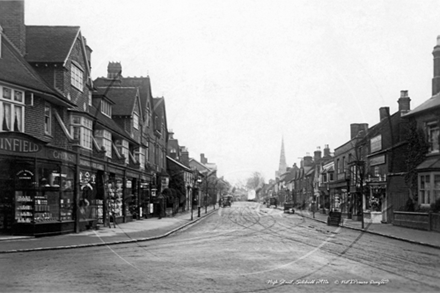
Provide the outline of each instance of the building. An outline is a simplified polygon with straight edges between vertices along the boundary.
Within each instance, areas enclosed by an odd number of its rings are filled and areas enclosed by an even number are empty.
[[[412,191],[411,198],[415,203],[419,207],[426,210],[440,199],[440,102],[440,36],[438,36],[436,45],[433,50],[434,62],[434,75],[432,81],[432,94],[433,96],[403,116],[409,121],[410,127],[410,134],[411,146],[409,150],[412,160],[409,160],[409,164],[414,168],[408,177],[409,185],[415,187]]]

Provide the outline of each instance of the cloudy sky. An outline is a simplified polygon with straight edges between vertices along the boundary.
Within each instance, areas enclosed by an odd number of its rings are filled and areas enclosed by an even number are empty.
[[[440,33],[440,1],[418,0],[373,1],[343,0],[338,1],[314,0],[221,0],[217,1],[197,0],[26,0],[26,25],[79,25],[92,50],[92,78],[106,76],[108,61],[121,61],[124,76],[150,76],[154,97],[165,96],[168,128],[173,131],[180,144],[188,147],[191,157],[199,159],[201,153],[218,166],[218,173],[231,182],[243,181],[254,172],[261,172],[266,180],[273,178],[279,164],[281,141],[284,136],[287,165],[299,164],[299,158],[329,143],[332,151],[349,140],[350,123],[367,123],[371,126],[379,122],[379,107],[388,106],[394,114],[401,90],[408,90],[412,109],[431,97],[432,50]]]

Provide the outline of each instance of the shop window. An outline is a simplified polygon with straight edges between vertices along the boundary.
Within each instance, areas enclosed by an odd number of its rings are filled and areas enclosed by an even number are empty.
[[[76,116],[72,116],[71,121],[71,132],[73,136],[73,138],[79,142],[81,146],[87,149],[92,149],[92,125],[93,125],[91,120],[84,117]]]
[[[83,90],[83,72],[79,67],[72,63],[71,66],[71,85],[75,87],[77,89],[82,92]]]
[[[24,93],[21,91],[6,87],[0,87],[1,91],[0,100],[0,111],[1,131],[9,131],[24,132]]]

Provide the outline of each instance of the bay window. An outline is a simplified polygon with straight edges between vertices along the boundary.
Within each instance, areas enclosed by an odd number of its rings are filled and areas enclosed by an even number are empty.
[[[9,131],[24,132],[24,93],[21,91],[6,87],[0,87],[1,90],[0,95],[0,111],[1,131]]]
[[[112,158],[112,136],[110,132],[106,130],[95,130],[95,138],[100,147],[104,147],[106,151],[105,155],[110,158]]]
[[[435,201],[440,198],[440,172],[432,172],[430,173],[425,173],[419,174],[419,203],[422,205],[429,205]]]
[[[92,127],[93,125],[92,120],[79,116],[72,116],[71,119],[71,132],[75,140],[79,141],[81,147],[92,150]]]

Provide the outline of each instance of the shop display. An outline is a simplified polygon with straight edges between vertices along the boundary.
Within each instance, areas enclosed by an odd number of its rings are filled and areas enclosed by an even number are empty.
[[[31,223],[33,220],[33,198],[30,196],[26,196],[22,195],[22,192],[17,191],[16,193],[15,218],[18,223]]]
[[[60,205],[61,207],[61,212],[60,210],[61,216],[61,220],[64,221],[73,220],[73,214],[72,212],[73,208],[73,204],[69,198],[65,199],[61,199]]]

